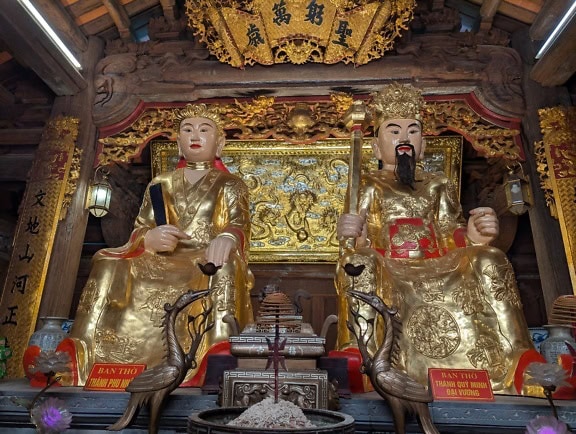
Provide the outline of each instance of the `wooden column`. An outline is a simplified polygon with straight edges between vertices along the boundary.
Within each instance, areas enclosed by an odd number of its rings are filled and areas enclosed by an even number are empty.
[[[561,295],[572,294],[571,281],[565,255],[562,237],[558,221],[552,217],[545,201],[543,192],[541,188],[534,155],[534,143],[542,139],[539,123],[538,109],[560,105],[570,105],[570,99],[567,91],[564,87],[544,88],[529,77],[534,51],[525,43],[528,38],[527,31],[521,31],[513,35],[512,42],[512,47],[519,51],[525,63],[523,78],[523,87],[526,103],[526,111],[522,121],[522,127],[525,139],[526,165],[531,182],[534,199],[534,205],[529,212],[530,220],[546,309],[549,316],[554,300]]]
[[[53,107],[53,115],[62,114],[79,118],[79,132],[77,140],[77,147],[82,150],[79,176],[74,194],[65,218],[59,223],[45,283],[44,291],[40,307],[39,317],[48,316],[69,317],[85,232],[88,219],[88,213],[85,207],[87,188],[92,179],[94,158],[96,152],[97,130],[92,121],[92,110],[95,93],[94,82],[94,76],[95,66],[103,54],[103,42],[97,38],[91,38],[85,55],[84,66],[84,75],[88,85],[85,89],[73,96],[63,96],[57,98]]]

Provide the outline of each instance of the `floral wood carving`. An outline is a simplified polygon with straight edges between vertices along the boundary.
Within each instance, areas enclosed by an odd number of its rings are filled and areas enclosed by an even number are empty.
[[[349,138],[349,133],[340,121],[353,100],[351,95],[336,92],[327,99],[319,99],[315,101],[280,101],[273,97],[260,97],[245,101],[237,100],[233,103],[219,105],[220,111],[225,120],[225,128],[228,139],[247,140],[276,140],[296,144],[305,144],[332,138]],[[520,160],[522,154],[517,142],[519,131],[500,127],[489,122],[472,110],[464,100],[457,100],[449,102],[427,101],[427,110],[424,114],[425,134],[436,135],[448,130],[460,133],[468,139],[474,148],[487,158],[495,157],[510,160]],[[140,153],[143,148],[152,138],[160,136],[173,141],[176,136],[174,129],[174,112],[178,107],[169,108],[148,108],[140,115],[129,128],[119,133],[101,139],[103,146],[98,162],[103,165],[113,161],[120,162],[128,162]]]
[[[426,106],[426,112],[424,117],[425,133],[435,135],[447,130],[457,131],[466,137],[477,151],[486,158],[499,157],[508,160],[521,160],[521,151],[514,139],[521,133],[515,129],[500,128],[484,119],[470,108],[465,101],[451,101],[449,102],[428,102]]]

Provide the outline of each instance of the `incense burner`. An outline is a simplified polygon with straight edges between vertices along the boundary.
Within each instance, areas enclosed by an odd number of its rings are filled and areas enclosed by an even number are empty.
[[[304,323],[289,298],[283,292],[275,292],[267,295],[262,302],[255,323],[249,325],[237,336],[230,337],[231,353],[237,357],[238,365],[236,369],[224,371],[220,402],[223,407],[246,407],[254,404],[269,396],[273,396],[290,401],[303,408],[330,409],[338,409],[338,395],[335,387],[329,382],[327,370],[317,369],[316,360],[325,354],[325,338],[315,334],[310,324]]]

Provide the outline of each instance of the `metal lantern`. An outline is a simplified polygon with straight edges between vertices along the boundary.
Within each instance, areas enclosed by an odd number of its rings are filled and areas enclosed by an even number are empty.
[[[504,176],[504,181],[502,186],[505,197],[505,212],[515,215],[520,215],[526,213],[533,203],[530,185],[523,173],[519,174],[512,170],[511,170]]]
[[[98,167],[95,173],[94,181],[89,188],[87,202],[87,208],[90,212],[90,213],[96,217],[103,217],[109,212],[110,207],[112,188],[108,180],[108,170]]]

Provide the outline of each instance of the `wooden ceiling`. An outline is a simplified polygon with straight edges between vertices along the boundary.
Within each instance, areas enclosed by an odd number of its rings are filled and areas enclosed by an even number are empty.
[[[16,215],[17,207],[43,126],[50,115],[55,97],[76,94],[85,84],[82,74],[71,67],[22,9],[17,0],[7,0],[0,10],[0,209]],[[96,36],[108,41],[120,38],[126,41],[141,42],[148,38],[148,26],[151,21],[170,23],[181,20],[184,0],[31,0],[72,51],[81,57],[87,46],[87,37]],[[509,33],[528,28],[535,45],[540,44],[573,0],[419,0],[419,7],[437,8],[448,7],[458,10],[464,27],[487,32],[495,28]],[[544,66],[535,79],[545,85],[566,85],[576,70],[575,23],[571,23],[564,38],[559,38],[552,61]]]
[[[80,55],[86,50],[88,36],[97,36],[107,40],[121,39],[125,41],[144,42],[148,37],[148,27],[150,20],[165,20],[168,24],[182,18],[184,0],[31,0],[74,54]],[[444,6],[459,10],[464,28],[488,32],[495,27],[510,34],[522,27],[531,27],[530,36],[538,43],[545,38],[562,13],[570,4],[572,0],[557,0],[547,2],[543,0],[420,0],[418,6],[438,9]],[[33,21],[22,14],[17,0],[8,0],[13,6],[3,7],[0,14],[0,38],[0,66],[14,62],[34,71],[57,95],[74,94],[83,83],[73,72],[67,72],[59,83],[53,73],[55,68],[45,64],[49,61],[42,58],[41,47],[45,38],[37,29],[32,29]],[[7,99],[14,93],[5,82],[11,78],[0,74],[0,95]],[[564,84],[570,76],[556,79],[555,85]],[[55,53],[53,59],[57,64],[63,59]],[[1,28],[19,27],[14,31]]]

